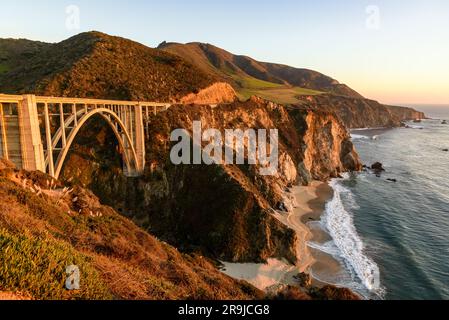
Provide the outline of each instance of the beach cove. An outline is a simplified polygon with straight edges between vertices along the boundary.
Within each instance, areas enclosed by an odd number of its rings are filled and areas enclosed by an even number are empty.
[[[315,181],[308,186],[295,186],[289,190],[288,196],[292,201],[293,209],[288,212],[275,211],[273,215],[281,222],[296,232],[297,236],[297,245],[296,249],[298,259],[296,265],[292,265],[287,262],[276,259],[268,259],[267,264],[245,263],[223,263],[224,267],[221,271],[234,278],[247,281],[259,289],[269,292],[274,292],[283,285],[298,285],[298,281],[294,278],[301,273],[309,273],[313,279],[312,285],[318,287],[328,284],[339,284],[333,281],[323,281],[337,278],[338,274],[344,271],[340,262],[327,253],[315,248],[317,244],[323,244],[332,240],[329,234],[324,231],[319,225],[326,208],[326,204],[332,200],[334,192],[331,186],[327,183]]]

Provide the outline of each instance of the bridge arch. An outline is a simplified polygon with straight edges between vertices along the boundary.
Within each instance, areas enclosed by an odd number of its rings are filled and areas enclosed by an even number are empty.
[[[105,108],[99,108],[91,111],[84,115],[78,120],[76,125],[70,133],[67,139],[65,147],[61,151],[55,163],[55,178],[58,179],[62,171],[64,163],[72,145],[80,130],[81,130],[88,120],[97,115],[99,115],[103,118],[113,131],[123,152],[123,158],[128,172],[132,172],[138,170],[138,161],[137,154],[132,141],[131,136],[122,120],[117,116],[115,112]],[[52,142],[56,146],[62,135],[57,134]],[[68,119],[69,125],[72,121]],[[117,129],[120,128],[121,132]]]
[[[46,97],[31,95],[0,95],[0,155],[5,158],[11,160],[18,168],[31,171],[42,171],[56,178],[60,176],[65,160],[72,145],[79,132],[89,119],[96,115],[100,115],[112,129],[123,153],[125,176],[138,176],[143,174],[145,166],[145,137],[149,132],[149,119],[158,113],[167,111],[171,104],[167,103],[91,99],[85,98],[55,97]]]

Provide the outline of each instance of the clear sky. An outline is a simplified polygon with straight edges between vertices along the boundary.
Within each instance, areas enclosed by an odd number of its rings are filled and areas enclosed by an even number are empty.
[[[130,0],[126,1],[110,0],[16,0],[0,2],[0,38],[26,38],[51,42],[57,42],[83,31],[96,30],[129,38],[153,47],[164,41],[188,42],[195,41],[211,43],[237,54],[245,54],[260,60],[313,69],[324,73],[350,86],[364,95],[388,103],[432,103],[449,104],[449,0],[317,0],[313,1],[291,0],[223,0],[219,1],[193,0]],[[79,8],[79,27],[66,11],[71,4]]]

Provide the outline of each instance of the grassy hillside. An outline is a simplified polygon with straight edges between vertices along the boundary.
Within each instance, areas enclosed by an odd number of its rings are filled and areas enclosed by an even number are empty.
[[[16,54],[16,47],[21,44],[3,46],[0,60],[3,70],[0,74],[0,91],[7,93],[21,93],[30,92],[46,95],[124,99],[160,101],[174,101],[192,92],[196,92],[207,87],[215,82],[214,77],[205,73],[177,56],[159,50],[153,49],[127,39],[109,36],[98,32],[82,33],[58,44],[35,44],[35,50],[29,50],[24,53]],[[2,43],[10,41],[3,39]]]
[[[9,66],[5,64],[0,64],[0,74],[8,72],[9,68]]]
[[[217,271],[216,267],[204,258],[194,255],[183,255],[172,247],[158,240],[140,229],[129,220],[123,217],[110,208],[103,206],[91,192],[81,188],[67,189],[60,183],[43,174],[13,170],[8,163],[0,160],[0,292],[20,293],[33,299],[234,299],[251,299],[263,297],[262,293],[245,283],[234,280]],[[81,289],[77,291],[68,291],[63,287],[67,276],[65,270],[68,265],[77,265],[81,272]]]
[[[294,87],[265,81],[250,77],[241,77],[234,76],[233,79],[239,86],[238,94],[241,100],[246,100],[252,96],[257,96],[277,103],[286,104],[293,104],[298,103],[298,96],[307,95],[316,95],[321,94],[324,92],[298,87]]]
[[[24,59],[31,56],[48,45],[44,43],[22,39],[0,39],[0,75],[5,74],[11,70],[15,65],[19,65]]]
[[[295,68],[283,65],[260,62],[248,57],[235,55],[209,44],[197,43],[182,44],[172,43],[163,43],[158,47],[162,50],[178,55],[196,66],[205,72],[232,84],[243,100],[252,95],[256,95],[280,103],[293,104],[298,102],[297,96],[320,94],[324,92],[353,97],[361,97],[360,95],[348,87],[331,78],[312,70]]]

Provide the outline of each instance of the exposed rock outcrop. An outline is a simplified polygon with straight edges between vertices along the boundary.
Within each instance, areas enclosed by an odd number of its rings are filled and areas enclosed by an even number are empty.
[[[348,132],[342,123],[334,115],[323,112],[315,111],[308,111],[305,119],[307,127],[304,136],[304,143],[305,147],[304,154],[304,166],[307,171],[311,173],[312,178],[318,180],[325,180],[330,177],[334,178],[338,177],[340,173],[350,170],[360,171],[362,168],[357,154],[355,151]]]
[[[385,170],[382,163],[378,162],[377,162],[373,164],[372,163],[371,169],[377,171],[385,171]]]
[[[272,208],[292,210],[285,198],[285,190],[296,183],[306,184],[312,179],[326,180],[346,171],[359,170],[361,166],[347,131],[339,119],[332,114],[299,108],[292,109],[253,97],[250,101],[222,105],[212,108],[208,106],[175,106],[153,118],[149,124],[150,131],[147,140],[147,169],[144,177],[136,179],[126,179],[121,176],[119,166],[102,171],[101,158],[101,143],[92,142],[87,149],[81,148],[69,155],[64,175],[84,184],[101,195],[102,200],[135,219],[141,225],[168,242],[185,251],[199,251],[211,257],[237,262],[261,262],[271,257],[284,258],[293,263],[297,260],[295,248],[296,235],[271,215]],[[170,134],[174,129],[183,128],[191,133],[194,120],[201,120],[204,130],[215,128],[222,132],[226,129],[279,129],[279,170],[275,176],[260,176],[257,166],[243,165],[173,165],[169,158],[171,146]],[[96,163],[93,167],[89,161]],[[110,160],[108,166],[115,162]],[[85,136],[93,136],[91,132]],[[85,130],[92,130],[93,126]]]
[[[233,88],[227,83],[220,82],[213,85],[202,90],[196,94],[192,93],[182,98],[180,101],[181,104],[212,104],[227,103],[231,103],[237,100],[237,95]]]

